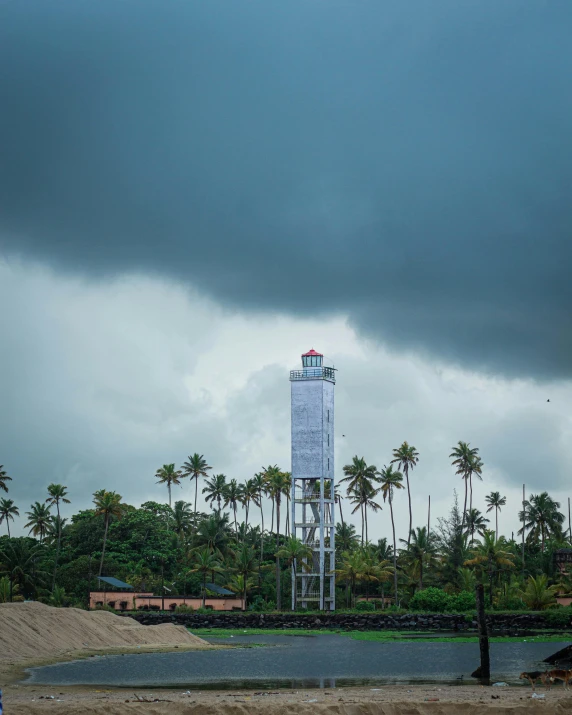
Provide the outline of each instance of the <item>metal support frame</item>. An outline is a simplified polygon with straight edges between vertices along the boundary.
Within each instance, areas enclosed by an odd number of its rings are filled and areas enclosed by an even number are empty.
[[[307,608],[318,606],[320,610],[335,610],[335,505],[333,483],[323,478],[313,478],[292,478],[292,491],[291,516],[294,535],[311,548],[313,556],[304,560],[304,564],[295,563],[293,567],[292,592],[292,609],[297,604]]]

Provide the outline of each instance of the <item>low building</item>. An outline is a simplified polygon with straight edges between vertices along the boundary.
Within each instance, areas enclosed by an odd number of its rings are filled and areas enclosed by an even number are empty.
[[[104,589],[90,591],[89,598],[89,605],[90,609],[107,606],[119,611],[142,610],[161,611],[159,610],[173,611],[179,606],[185,606],[195,609],[202,607],[203,602],[201,597],[177,596],[170,595],[158,596],[146,591],[135,591],[132,586],[112,577],[98,577]],[[207,590],[217,594],[216,596],[207,596],[205,600],[205,608],[216,611],[237,611],[244,610],[242,599],[238,598],[230,591],[214,584],[207,583]]]

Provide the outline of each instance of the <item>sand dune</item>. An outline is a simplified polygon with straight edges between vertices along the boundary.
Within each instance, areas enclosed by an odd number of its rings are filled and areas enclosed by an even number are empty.
[[[56,657],[69,652],[139,646],[180,646],[206,648],[212,647],[201,639],[189,633],[184,627],[170,624],[143,626],[131,618],[122,617],[106,611],[96,611],[90,612],[72,608],[58,609],[36,602],[0,604],[0,661],[15,661]]]

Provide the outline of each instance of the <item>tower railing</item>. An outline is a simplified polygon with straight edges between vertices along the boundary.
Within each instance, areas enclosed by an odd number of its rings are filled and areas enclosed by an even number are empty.
[[[316,368],[304,368],[300,370],[294,370],[290,371],[290,380],[325,379],[335,383],[335,369],[330,367],[320,367]]]
[[[310,491],[303,489],[296,488],[294,491],[294,500],[298,502],[319,502],[321,498],[319,487],[317,490]],[[333,493],[331,488],[325,486],[324,491],[324,500],[329,501],[333,501]]]

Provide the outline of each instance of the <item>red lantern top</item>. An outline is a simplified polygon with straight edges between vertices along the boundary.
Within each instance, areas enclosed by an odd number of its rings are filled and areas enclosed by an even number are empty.
[[[310,351],[302,355],[302,364],[304,368],[312,367],[315,368],[321,368],[323,364],[323,354],[319,353],[312,348]]]

